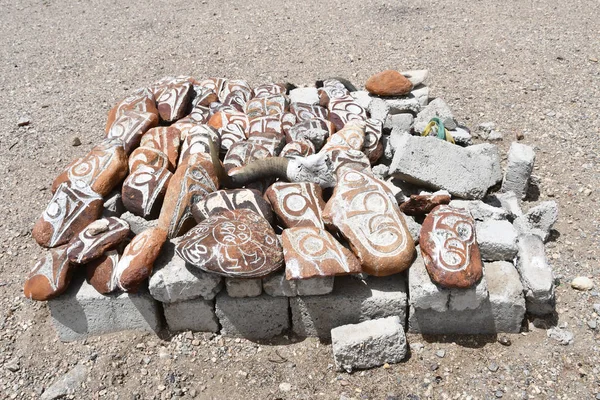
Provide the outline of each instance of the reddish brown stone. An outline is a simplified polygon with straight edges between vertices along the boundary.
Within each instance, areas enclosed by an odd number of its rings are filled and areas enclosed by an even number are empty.
[[[448,194],[437,194],[422,195],[411,195],[408,200],[400,205],[400,210],[406,214],[414,216],[427,214],[439,205],[445,204],[449,204],[451,200],[451,196]]]
[[[320,102],[321,107],[328,107],[331,101],[333,101],[350,96],[350,92],[346,88],[340,81],[334,79],[330,79],[323,82],[323,86],[318,90]]]
[[[103,255],[87,264],[86,265],[86,278],[89,284],[91,284],[100,294],[108,294],[117,289],[116,281],[113,278],[119,260],[119,256],[118,252],[114,250],[110,250]]]
[[[267,275],[279,269],[283,264],[283,254],[281,246],[273,229],[264,218],[252,211],[245,209],[232,210],[213,215],[189,231],[181,240],[176,249],[178,255],[193,266],[205,271],[236,278],[259,278]]]
[[[283,227],[287,228],[307,226],[323,228],[322,211],[325,206],[322,196],[322,189],[318,184],[305,182],[297,183],[293,183],[277,182],[268,188],[264,194],[271,204],[274,211]]]
[[[322,213],[325,223],[336,228],[348,241],[353,252],[361,262],[362,270],[369,274],[377,276],[386,276],[401,272],[409,268],[415,256],[415,246],[396,203],[392,200],[393,196],[389,189],[378,180],[358,171],[348,168],[342,168],[337,171],[337,185],[331,198]]]
[[[381,142],[380,142],[383,130],[383,125],[381,121],[376,119],[367,119],[365,122],[365,134],[363,151],[368,158],[372,165],[374,165],[382,155],[384,150]]]
[[[145,218],[151,216],[157,215],[160,209],[163,198],[166,192],[173,174],[165,167],[157,167],[141,164],[125,179],[122,189],[122,202],[126,209],[134,214]]]
[[[204,87],[194,84],[194,91],[197,93],[192,103],[194,108],[201,107],[207,108],[212,103],[218,101],[218,95],[212,89]]]
[[[212,215],[225,211],[232,211],[238,209],[247,209],[255,212],[265,218],[271,225],[273,222],[273,214],[270,203],[264,199],[259,191],[250,189],[235,189],[233,190],[220,190],[209,194],[202,200],[198,203],[192,206],[192,213],[196,222],[200,223]]]
[[[235,80],[225,80],[220,91],[218,92],[219,100],[224,103],[226,98],[233,92],[240,92],[244,93],[244,98],[249,99],[253,98],[253,93],[252,89],[248,83],[245,80],[237,79]]]
[[[77,180],[71,184],[63,183],[59,186],[51,201],[34,226],[32,232],[32,236],[40,246],[47,247],[55,247],[69,242],[72,238],[83,230],[88,225],[99,217],[103,208],[103,199],[99,194],[95,192],[82,180]]]
[[[217,190],[219,183],[210,156],[206,154],[196,154],[189,157],[188,162],[179,166],[169,185],[159,217],[159,226],[167,232],[169,238],[173,238],[181,235],[188,231],[195,223],[191,210],[192,205],[198,202],[210,193]]]
[[[246,139],[246,132],[249,125],[249,121],[246,115],[240,112],[225,112],[221,111],[214,114],[210,119],[208,124],[212,127],[218,130],[221,138],[221,149],[224,153],[230,148],[232,144]]]
[[[182,144],[178,165],[182,165],[185,164],[190,156],[196,154],[210,154],[210,142],[212,141],[218,149],[220,145],[220,137],[216,130],[207,125],[199,125],[192,129],[186,130],[186,135]]]
[[[350,168],[364,173],[370,176],[373,176],[370,165],[370,161],[363,152],[345,147],[336,147],[327,152],[333,165],[333,170],[337,172],[339,170],[343,167]]]
[[[271,132],[264,132],[266,133],[254,134],[248,137],[247,141],[254,144],[262,146],[267,149],[272,156],[278,156],[285,145],[286,144],[285,135]]]
[[[426,268],[433,282],[443,287],[454,288],[468,288],[476,284],[482,278],[482,262],[476,238],[475,222],[469,211],[444,205],[439,205],[425,219],[421,229],[419,242]]]
[[[44,256],[37,261],[32,270],[28,276],[24,285],[24,295],[31,300],[41,301],[45,301],[56,297],[65,291],[69,284],[74,266],[70,264],[66,254],[66,245],[58,248],[49,250]]]
[[[363,108],[356,102],[352,96],[349,95],[345,97],[332,99],[329,103],[328,107],[329,113],[329,119],[335,126],[337,130],[342,130],[349,121],[357,121],[364,122],[367,118],[367,114],[364,108]]]
[[[272,115],[258,117],[250,120],[247,132],[248,136],[251,136],[256,134],[269,133],[285,134],[296,122],[296,118],[294,114],[288,113]]]
[[[327,142],[321,151],[328,151],[334,148],[352,149],[360,151],[363,149],[365,138],[365,123],[361,121],[350,121],[342,129],[330,136]]]
[[[305,157],[310,155],[315,154],[315,148],[312,142],[304,140],[300,140],[298,141],[290,142],[285,145],[280,154],[281,157]]]
[[[148,147],[139,147],[133,151],[130,156],[128,162],[130,174],[132,174],[138,167],[143,166],[151,167],[157,170],[162,169],[169,169],[170,165],[166,154],[159,150]]]
[[[282,239],[286,270],[286,280],[305,279],[322,276],[335,276],[360,273],[361,269],[359,262],[352,252],[345,248],[327,231],[318,227],[305,226],[285,229],[282,234]]]
[[[304,140],[312,142],[316,150],[320,150],[324,144],[327,138],[335,132],[335,126],[330,121],[318,118],[308,119],[296,124],[290,128],[286,134],[287,141],[290,142]]]
[[[107,137],[111,139],[120,139],[127,154],[130,154],[133,150],[139,146],[142,135],[150,129],[158,124],[158,118],[156,114],[133,111],[125,111],[115,120],[107,134]]]
[[[167,156],[169,163],[169,169],[173,172],[177,165],[177,161],[179,153],[179,149],[181,140],[180,136],[181,132],[175,127],[157,127],[151,129],[142,136],[140,146],[143,147],[152,148],[161,151]]]
[[[285,85],[272,83],[263,84],[258,86],[254,88],[254,94],[256,98],[265,97],[272,95],[279,94],[286,94],[287,91]]]
[[[113,188],[119,184],[127,174],[127,156],[123,148],[120,140],[110,139],[106,139],[93,148],[87,155],[72,162],[54,181],[52,185],[52,192],[54,193],[62,183],[79,180],[84,182],[100,195],[105,196],[111,192]]]
[[[392,70],[386,70],[370,77],[365,84],[365,88],[369,93],[380,96],[402,96],[408,94],[412,89],[412,83],[398,71]]]
[[[256,118],[273,115],[280,115],[285,113],[289,107],[287,96],[280,94],[251,99],[245,106],[245,110],[244,110],[250,121]]]
[[[71,241],[67,249],[67,254],[69,261],[78,264],[84,264],[102,256],[106,250],[114,248],[126,239],[130,231],[129,224],[125,221],[115,217],[98,219],[90,224]]]
[[[266,158],[271,157],[272,153],[266,148],[258,144],[247,141],[242,141],[233,144],[229,149],[223,161],[223,166],[227,172],[235,168],[243,166],[253,161]]]
[[[113,274],[113,279],[121,290],[128,292],[136,292],[142,283],[148,279],[152,272],[154,262],[158,256],[167,236],[166,232],[159,228],[150,228],[135,236],[130,243],[126,247],[121,257]]]
[[[137,90],[133,93],[115,105],[109,112],[107,122],[105,128],[107,134],[114,122],[123,112],[132,110],[133,111],[145,112],[155,114],[158,118],[158,111],[156,107],[156,101],[153,92],[147,88],[143,88]]]
[[[169,122],[175,121],[185,116],[191,109],[191,102],[194,94],[191,83],[187,82],[179,82],[168,85],[157,98],[157,107],[161,120]]]

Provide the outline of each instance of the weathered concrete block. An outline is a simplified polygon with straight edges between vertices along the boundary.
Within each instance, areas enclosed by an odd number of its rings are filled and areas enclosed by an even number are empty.
[[[222,292],[216,297],[216,314],[222,328],[221,333],[226,336],[232,336],[243,337],[252,340],[262,340],[269,339],[280,334],[289,328],[289,305],[288,298],[284,297],[273,297],[264,294],[258,297],[242,298],[233,298]]]
[[[393,316],[397,316],[404,322],[406,315],[407,291],[405,278],[403,274],[386,277],[369,277],[365,280],[349,276],[336,277],[333,292],[327,295],[317,296],[291,297],[290,302],[292,317],[292,327],[295,333],[301,336],[317,336],[321,338],[329,338],[333,328],[343,325],[357,323],[368,320]]]
[[[140,330],[154,332],[160,331],[162,320],[162,311],[158,302],[153,299],[147,291],[141,290],[137,293],[119,293],[106,296],[99,293],[81,277],[77,277],[70,285],[68,290],[58,298],[48,301],[53,324],[61,341],[67,342],[86,338],[90,336],[125,330]]]
[[[401,74],[407,78],[412,84],[415,87],[419,85],[424,84],[427,80],[429,74],[428,70],[424,69],[425,70],[414,70],[402,71]]]
[[[395,153],[390,168],[390,174],[411,183],[435,189],[445,189],[455,196],[468,199],[480,199],[484,197],[490,187],[494,186],[501,178],[501,171],[498,150],[493,146],[477,145],[464,148],[433,137],[417,137],[404,133],[394,143]]]
[[[371,118],[380,120],[381,122],[385,122],[389,114],[390,110],[390,105],[384,100],[380,98],[372,98],[368,108]]]
[[[385,98],[385,100],[389,107],[390,107],[389,114],[394,114],[410,112],[415,113],[415,114],[421,111],[422,109],[421,101],[417,98],[410,94],[409,95],[400,97]]]
[[[411,92],[411,96],[413,96],[418,102],[422,109],[427,106],[429,102],[429,98],[430,90],[428,86],[424,85],[419,85],[418,87],[414,88]]]
[[[488,284],[489,296],[489,301],[493,315],[495,330],[499,332],[516,333],[520,331],[522,322],[526,311],[523,289],[518,272],[512,263],[504,261],[498,261],[484,264]]]
[[[494,220],[505,220],[509,217],[507,211],[502,208],[496,207],[485,203],[480,200],[453,200],[448,204],[454,207],[468,210],[476,221]]]
[[[512,221],[516,218],[523,215],[520,205],[519,200],[513,191],[502,193],[495,193],[485,198],[485,202],[490,205],[494,207],[500,207],[506,211],[509,220]]]
[[[315,104],[319,104],[319,97],[317,88],[313,87],[306,87],[304,88],[297,88],[290,91],[289,96],[290,102],[295,103]]]
[[[335,328],[331,330],[332,347],[335,363],[337,370],[350,372],[355,369],[365,369],[380,366],[386,363],[399,363],[407,354],[407,344],[403,324],[397,316],[365,321],[358,324],[346,325]]]
[[[149,281],[149,291],[154,298],[164,303],[172,303],[202,297],[207,300],[212,300],[223,287],[222,278],[217,275],[204,272],[192,267],[187,268],[185,260],[178,256],[174,249],[179,242],[180,238],[171,239],[166,241],[158,258],[154,264],[154,272]]]
[[[545,201],[536,206],[531,208],[527,213],[515,219],[513,223],[515,227],[520,235],[533,234],[538,235],[545,243],[548,239],[552,228],[558,218],[558,204],[554,201]]]
[[[414,123],[414,131],[420,134],[424,131],[426,126],[433,117],[438,117],[444,124],[447,129],[452,130],[456,129],[457,125],[454,119],[452,111],[445,101],[440,98],[437,98],[432,101],[418,113]]]
[[[263,278],[263,288],[265,293],[271,296],[275,296],[292,297],[297,296],[296,281],[292,280],[287,280],[285,277],[285,272],[278,272]]]
[[[384,123],[383,128],[389,131],[395,129],[399,131],[406,132],[410,132],[414,119],[411,113],[400,113],[398,114],[388,115]]]
[[[351,97],[353,98],[356,103],[366,110],[368,109],[372,100],[372,98],[369,93],[368,91],[358,90],[360,91],[356,91],[350,92]]]
[[[147,220],[141,217],[135,215],[128,211],[119,216],[129,224],[131,232],[136,235],[142,232],[147,229],[155,227],[159,224],[157,219],[153,220]]]
[[[334,277],[316,277],[308,279],[298,280],[287,280],[285,277],[285,272],[279,272],[266,277],[262,281],[264,290],[268,295],[277,297],[278,296],[292,297],[299,296],[312,296],[325,295],[332,292],[334,285]]]
[[[502,185],[502,192],[512,191],[520,198],[525,198],[528,189],[531,172],[532,172],[535,160],[535,153],[532,147],[517,142],[513,142],[508,153],[508,163],[506,168]]]
[[[512,261],[515,257],[517,253],[517,231],[509,221],[505,220],[487,220],[485,221],[476,223],[476,235],[482,259],[492,261],[501,261],[505,260]]]
[[[225,283],[228,295],[231,297],[236,297],[240,298],[245,297],[254,297],[259,296],[262,292],[262,279],[244,279],[226,278]]]
[[[519,237],[518,244],[518,252],[517,269],[519,273],[524,290],[527,310],[528,313],[535,315],[543,315],[553,313],[555,306],[554,275],[546,257],[544,244],[541,238],[535,235],[524,235]]]
[[[219,326],[214,307],[214,301],[200,298],[173,303],[167,303],[163,304],[165,318],[169,329],[173,332],[188,330],[196,332],[219,332]]]
[[[302,296],[312,296],[325,295],[330,293],[333,291],[334,283],[334,279],[333,275],[328,277],[316,277],[308,279],[296,280],[297,295]]]

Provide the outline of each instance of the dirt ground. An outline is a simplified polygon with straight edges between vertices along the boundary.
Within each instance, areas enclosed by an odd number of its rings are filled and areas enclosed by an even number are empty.
[[[0,399],[34,398],[78,362],[91,368],[87,385],[70,398],[158,399],[171,398],[226,399],[528,399],[600,399],[599,334],[593,327],[593,304],[600,303],[599,291],[577,292],[568,285],[574,276],[587,275],[599,285],[600,212],[598,208],[600,173],[600,4],[597,0],[477,1],[378,0],[316,1],[195,1],[141,2],[40,0],[1,1],[0,79],[3,96],[0,115],[0,326]],[[430,69],[431,95],[447,100],[459,121],[474,129],[479,123],[492,121],[505,136],[499,145],[504,155],[517,132],[525,135],[523,142],[535,146],[537,154],[535,172],[540,182],[540,200],[554,199],[560,204],[560,216],[552,242],[546,247],[560,284],[557,289],[558,324],[574,333],[574,343],[566,347],[547,337],[546,330],[529,325],[521,335],[500,335],[512,345],[499,344],[497,337],[407,337],[413,347],[409,359],[398,365],[349,374],[335,372],[330,345],[314,339],[281,338],[275,343],[256,343],[210,335],[185,333],[163,338],[128,331],[68,344],[58,342],[45,304],[27,301],[22,294],[23,280],[41,251],[31,238],[31,227],[51,197],[50,182],[67,163],[100,141],[109,107],[135,88],[147,85],[165,75],[220,76],[246,79],[253,84],[282,80],[306,85],[318,78],[343,75],[361,87],[371,74],[387,69]],[[31,119],[28,127],[16,126],[22,115]],[[76,135],[83,145],[71,146]]]

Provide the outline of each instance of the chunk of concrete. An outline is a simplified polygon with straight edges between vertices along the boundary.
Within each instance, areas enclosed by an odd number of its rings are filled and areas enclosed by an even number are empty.
[[[49,387],[45,390],[39,398],[39,400],[53,400],[63,398],[69,395],[76,394],[81,389],[81,385],[85,382],[88,376],[88,367],[82,364],[78,364],[64,375],[60,377]]]
[[[506,220],[488,220],[476,223],[476,236],[482,259],[492,261],[512,261],[517,254],[517,241],[518,235],[516,230],[510,222]]]
[[[482,147],[483,145],[477,145],[464,148],[433,137],[417,137],[401,132],[393,145],[395,152],[390,168],[390,174],[408,182],[437,190],[443,188],[455,196],[468,199],[480,199],[485,196],[489,188],[495,185],[501,178],[500,160],[497,148]]]
[[[290,102],[295,103],[315,104],[319,104],[319,97],[317,88],[313,87],[306,87],[300,88],[293,89],[289,92],[289,96]]]
[[[454,119],[452,111],[445,101],[440,98],[437,98],[432,101],[418,113],[414,123],[414,131],[420,134],[425,130],[426,126],[432,118],[436,117],[440,119],[448,130],[452,130],[456,129],[457,125]]]
[[[408,132],[410,131],[414,120],[414,117],[409,113],[400,113],[398,114],[388,115],[384,123],[383,128],[384,130],[391,131],[395,128],[397,131]]]
[[[334,328],[331,332],[332,348],[336,367],[338,371],[344,370],[349,373],[356,369],[364,369],[400,362],[405,358],[407,351],[407,344],[402,322],[397,316],[390,317],[367,321],[356,324],[346,325]]]
[[[280,297],[280,296],[287,297],[292,297],[297,296],[296,281],[292,280],[287,280],[285,277],[285,272],[278,272],[263,278],[263,288],[265,293],[271,296]]]
[[[57,298],[48,301],[53,324],[61,341],[66,342],[83,339],[91,336],[126,330],[139,330],[153,332],[158,332],[161,328],[162,314],[159,303],[154,300],[147,291],[141,290],[136,293],[117,293],[105,296],[99,293],[81,277],[78,277],[71,282],[67,291]]]
[[[171,303],[203,297],[206,300],[212,300],[223,287],[223,279],[218,275],[205,272],[191,266],[187,266],[185,261],[174,251],[181,238],[175,238],[165,242],[159,256],[154,264],[154,271],[149,281],[149,291],[154,298],[164,303]]]
[[[488,286],[490,303],[494,321],[494,325],[496,332],[516,333],[520,331],[526,308],[522,285],[517,271],[513,264],[505,261],[496,261],[498,262],[487,263],[484,265]]]
[[[468,210],[476,221],[496,220],[506,220],[508,217],[508,212],[502,208],[492,206],[480,200],[452,200],[449,204],[450,206]]]
[[[417,100],[420,106],[420,110],[427,106],[429,102],[429,98],[430,90],[428,86],[424,85],[420,85],[412,89],[410,94],[412,98],[413,97]]]
[[[399,97],[395,97],[385,98],[385,100],[389,107],[390,107],[389,114],[394,114],[410,112],[415,113],[415,114],[421,111],[422,107],[421,103],[418,98],[417,98],[411,94],[407,96]]]
[[[289,329],[289,305],[288,298],[284,297],[274,297],[264,294],[258,297],[240,298],[235,298],[228,296],[225,292],[221,292],[216,298],[216,314],[222,328],[221,333],[225,336],[243,337],[252,340],[266,340],[278,335]]]
[[[414,217],[406,215],[404,213],[400,213],[404,219],[410,234],[415,244],[418,244],[419,241],[421,228],[423,226],[417,222],[416,221]]]
[[[296,284],[297,294],[300,296],[312,296],[325,295],[330,293],[333,291],[334,283],[334,276],[327,276],[325,277],[317,277],[306,279],[296,280]]]
[[[514,225],[520,235],[533,234],[538,235],[545,243],[548,239],[552,228],[558,218],[558,204],[554,201],[545,201],[536,206],[529,209],[527,213],[519,217],[514,220]]]
[[[533,147],[516,142],[513,142],[508,153],[508,163],[506,168],[502,185],[502,191],[506,192],[511,191],[515,193],[521,199],[525,198],[527,193],[530,178],[533,168],[535,160],[535,153]]]
[[[179,302],[163,304],[165,318],[170,331],[175,332],[179,331],[210,332],[219,332],[219,324],[215,312],[214,301],[198,298]]]
[[[454,140],[456,144],[464,147],[472,145],[472,136],[468,130],[460,127],[458,127],[454,130],[449,131],[450,134]]]
[[[502,193],[495,193],[488,196],[484,201],[488,204],[494,207],[500,207],[506,211],[509,220],[512,221],[519,216],[523,215],[520,205],[519,200],[513,191]]]
[[[316,336],[324,339],[328,339],[333,328],[344,325],[357,323],[368,320],[393,316],[397,316],[404,322],[406,315],[407,291],[405,278],[403,274],[399,274],[386,277],[369,277],[364,280],[349,276],[336,277],[333,292],[327,295],[315,296],[293,297],[289,299],[292,316],[292,323],[293,331],[300,336]]]
[[[554,278],[553,273],[546,256],[544,244],[541,238],[536,235],[524,235],[519,237],[518,244],[518,252],[517,269],[519,273],[524,290],[526,303],[527,312],[533,315],[544,315],[553,313],[555,309],[555,297]]]
[[[254,297],[259,296],[262,292],[262,279],[252,279],[230,278],[226,278],[225,283],[226,288],[227,292],[230,297],[236,297],[240,298],[247,297]]]
[[[366,110],[368,109],[372,99],[368,91],[360,90],[362,91],[356,91],[350,92],[351,97],[353,98],[356,103]]]
[[[384,100],[380,98],[373,98],[369,104],[368,110],[371,118],[379,120],[383,123],[385,122],[389,114],[390,110],[390,105]]]
[[[157,219],[151,220],[147,220],[141,217],[135,215],[128,211],[119,216],[129,224],[131,232],[136,235],[142,232],[147,229],[155,227],[159,224]]]

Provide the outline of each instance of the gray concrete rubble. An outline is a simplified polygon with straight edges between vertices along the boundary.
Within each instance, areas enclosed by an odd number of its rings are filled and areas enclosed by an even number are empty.
[[[442,121],[445,127],[449,130],[453,130],[457,128],[452,111],[445,101],[440,98],[437,98],[432,101],[417,114],[414,125],[414,130],[419,134],[423,133],[427,125],[433,117],[437,117]]]
[[[331,276],[326,277],[317,277],[306,279],[296,280],[296,288],[298,296],[317,296],[329,294],[333,291],[335,277]]]
[[[366,110],[368,110],[369,107],[372,100],[372,98],[369,93],[370,92],[366,91],[361,90],[359,91],[350,92],[351,97],[353,98],[355,102]]]
[[[39,400],[51,400],[63,398],[75,394],[79,388],[80,390],[82,383],[86,382],[88,375],[88,367],[82,364],[78,364],[65,374],[57,379],[54,383],[43,392],[39,398]]]
[[[305,87],[303,88],[296,88],[290,91],[289,96],[290,102],[294,103],[315,104],[319,104],[319,97],[317,88],[313,87]]]
[[[480,200],[452,200],[448,205],[458,208],[469,210],[473,218],[478,221],[495,220],[507,220],[509,213],[504,209],[487,204]]]
[[[420,106],[421,109],[426,106],[427,106],[429,102],[429,98],[430,90],[428,86],[424,85],[420,85],[416,87],[411,91],[411,96],[415,98],[418,102]]]
[[[121,191],[117,190],[114,190],[105,197],[103,207],[102,217],[106,218],[111,217],[120,217],[126,210],[123,204],[122,199]]]
[[[139,216],[137,216],[128,211],[119,216],[129,224],[131,232],[136,235],[142,232],[147,229],[155,227],[159,224],[157,219],[151,220],[147,220]]]
[[[292,280],[287,280],[285,277],[285,271],[281,271],[270,275],[262,279],[262,283],[264,292],[268,295],[278,297],[292,297],[297,296],[297,292],[296,283],[298,281]]]
[[[411,129],[414,119],[411,113],[400,113],[398,114],[394,114],[388,115],[384,123],[383,128],[386,130],[391,131],[396,128],[398,131],[409,132]]]
[[[508,219],[511,221],[520,216],[523,215],[520,204],[520,200],[519,200],[514,192],[510,191],[503,193],[496,193],[492,194],[485,198],[485,202],[490,205],[495,207],[499,207],[505,210],[508,215]]]
[[[456,144],[464,147],[472,145],[472,136],[468,130],[457,126],[455,130],[448,131],[453,138]]]
[[[401,214],[405,221],[410,234],[415,244],[419,242],[420,233],[422,225],[417,222],[416,221],[414,217],[406,215],[402,213],[403,214]]]
[[[508,153],[508,163],[504,175],[502,186],[502,191],[506,192],[511,191],[515,193],[521,199],[526,197],[529,185],[530,178],[533,168],[535,160],[535,153],[533,147],[522,144],[517,142],[513,142]]]
[[[161,330],[162,315],[159,303],[154,300],[146,290],[141,290],[137,293],[117,293],[106,296],[99,293],[81,277],[71,282],[67,292],[48,302],[53,324],[61,341],[67,342],[84,339],[90,336],[126,330],[139,330],[153,332],[157,332]]]
[[[491,145],[477,145],[464,148],[433,137],[417,137],[406,134],[398,134],[398,138],[394,143],[395,153],[390,168],[390,174],[411,183],[434,189],[445,189],[454,196],[469,199],[480,199],[484,197],[489,189],[501,180],[501,172],[498,149]]]
[[[555,309],[555,297],[554,278],[552,269],[548,262],[543,241],[538,235],[520,235],[518,242],[518,259],[516,265],[519,272],[524,290],[527,309],[528,313],[535,315],[543,315],[552,313]]]
[[[369,103],[368,110],[371,116],[371,118],[379,120],[385,122],[390,112],[390,105],[384,100],[380,98],[372,98],[371,102]]]
[[[254,297],[259,296],[262,292],[262,279],[252,279],[230,278],[226,278],[225,283],[227,294],[231,297],[237,297],[241,298],[246,297]]]
[[[413,113],[418,113],[422,108],[421,102],[419,98],[417,98],[411,94],[407,96],[401,97],[395,97],[385,98],[385,102],[390,106],[389,114],[394,114],[410,112]]]
[[[207,300],[213,299],[223,286],[223,278],[217,275],[204,272],[192,267],[188,268],[184,260],[175,252],[175,248],[180,239],[166,240],[160,255],[154,264],[154,271],[149,281],[149,290],[151,294],[155,299],[164,303],[172,303],[201,297]]]
[[[476,223],[476,236],[482,259],[490,261],[512,261],[515,257],[517,253],[517,239],[518,235],[516,230],[510,222],[506,220],[487,220],[485,221]]]
[[[554,201],[545,201],[528,210],[526,214],[520,216],[513,221],[514,225],[520,235],[530,234],[534,234],[540,237],[545,243],[548,239],[552,228],[558,218],[558,204]]]
[[[215,312],[214,301],[199,298],[195,299],[173,303],[167,303],[163,305],[165,318],[169,329],[172,332],[182,331],[205,332],[218,332],[220,327]]]
[[[399,362],[403,360],[407,353],[407,343],[404,331],[403,324],[397,316],[366,321],[356,324],[346,325],[335,328],[331,330],[332,350],[337,371],[351,372],[356,369],[365,369]]]

